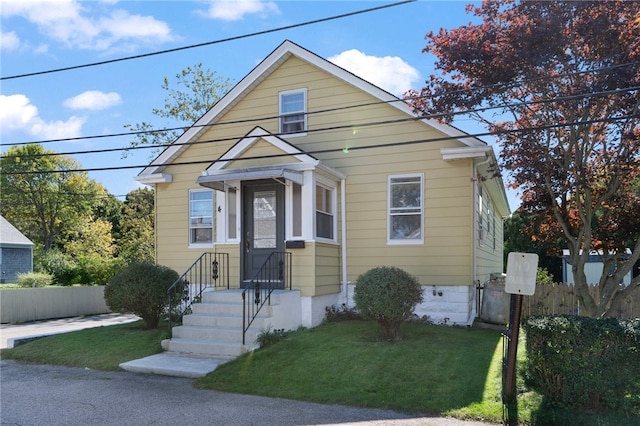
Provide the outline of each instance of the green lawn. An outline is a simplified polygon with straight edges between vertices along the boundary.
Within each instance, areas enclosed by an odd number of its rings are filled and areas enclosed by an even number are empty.
[[[1,355],[3,359],[13,359],[24,362],[87,368],[108,371],[118,370],[121,363],[162,352],[160,342],[168,336],[168,324],[163,322],[157,330],[144,330],[142,320],[131,323],[93,328],[36,339],[9,349],[2,350]]]
[[[459,418],[480,419],[502,423],[501,385],[502,337],[498,331],[475,328],[445,327],[416,323],[403,324],[401,341],[395,344],[383,341],[377,325],[372,322],[348,321],[327,323],[315,328],[296,331],[274,345],[247,354],[221,366],[215,371],[195,382],[198,388],[352,406],[381,408],[416,414],[440,414]],[[117,370],[120,363],[161,352],[160,341],[167,337],[166,323],[156,330],[143,330],[141,322],[96,328],[42,338],[2,351],[1,356],[26,362],[83,367],[102,370]],[[518,382],[518,418],[522,424],[551,425],[640,425],[640,416],[631,419],[612,414],[578,413],[545,404],[539,394],[527,390],[520,376]],[[521,370],[525,358],[524,345],[520,345],[518,353]]]

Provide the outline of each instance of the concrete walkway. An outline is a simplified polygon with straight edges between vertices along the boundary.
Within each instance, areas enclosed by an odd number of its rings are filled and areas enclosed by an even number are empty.
[[[21,340],[26,340],[55,334],[59,334],[89,328],[134,322],[140,318],[131,314],[104,314],[96,315],[29,322],[14,324],[0,324],[0,349],[9,348],[14,347],[15,343]]]

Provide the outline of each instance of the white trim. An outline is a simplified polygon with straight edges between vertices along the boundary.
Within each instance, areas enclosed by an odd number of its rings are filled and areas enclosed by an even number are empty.
[[[172,175],[164,173],[158,173],[152,174],[142,176],[140,175],[133,178],[142,184],[147,185],[153,185],[159,183],[172,183]]]
[[[188,248],[206,248],[213,247],[217,237],[216,232],[216,226],[217,212],[215,200],[216,200],[216,191],[209,188],[193,188],[188,190],[188,209],[187,226],[188,230],[187,237]],[[211,242],[206,242],[202,243],[196,242],[192,242],[192,237],[191,233],[193,229],[191,225],[192,213],[192,209],[191,202],[192,204],[191,194],[200,192],[211,192],[211,221],[212,219],[211,228]],[[203,227],[203,229],[208,229],[208,227]]]
[[[338,66],[290,41],[286,40],[279,46],[248,74],[231,90],[224,96],[192,126],[140,173],[138,177],[159,173],[163,167],[171,163],[184,150],[188,147],[188,142],[195,139],[207,129],[207,125],[215,123],[232,107],[290,57],[295,56],[326,72],[367,93],[412,117],[417,117],[413,111],[404,101]],[[422,122],[448,136],[454,137],[465,146],[472,147],[487,147],[486,143],[459,130],[449,125],[440,123],[433,119],[421,119]]]
[[[425,228],[424,223],[425,217],[424,213],[425,209],[424,203],[426,198],[424,192],[425,192],[424,173],[409,173],[405,174],[396,174],[387,176],[387,208],[386,212],[387,220],[387,245],[423,245],[425,237],[424,234]],[[392,207],[391,204],[392,199],[391,186],[391,180],[401,178],[410,178],[413,177],[418,177],[420,180],[420,221],[420,238],[410,239],[411,238],[396,239],[391,238],[391,221],[392,217],[391,212]]]
[[[298,94],[301,93],[303,96],[303,108],[300,112],[288,113],[285,115],[296,115],[303,114],[303,131],[295,133],[286,133],[286,137],[297,137],[306,136],[308,127],[307,118],[307,88],[300,88],[302,89],[297,89],[282,91],[278,93],[278,102],[279,108],[278,125],[279,133],[281,134],[285,133],[282,124],[282,119],[285,114],[282,110],[283,102],[282,104],[283,96]]]

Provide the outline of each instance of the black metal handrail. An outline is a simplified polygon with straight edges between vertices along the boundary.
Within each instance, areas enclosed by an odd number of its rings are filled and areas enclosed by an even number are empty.
[[[272,252],[250,281],[242,294],[243,304],[243,328],[242,343],[245,344],[246,333],[265,303],[271,303],[271,295],[274,289],[291,289],[291,253],[287,252]]]
[[[168,290],[169,304],[169,337],[172,337],[172,328],[181,321],[184,315],[189,312],[192,304],[200,301],[203,292],[208,288],[229,288],[229,253],[219,253],[205,252],[176,280]]]

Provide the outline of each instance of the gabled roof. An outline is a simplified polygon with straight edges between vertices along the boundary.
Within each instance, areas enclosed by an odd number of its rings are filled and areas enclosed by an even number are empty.
[[[35,245],[16,228],[2,216],[0,216],[0,245],[5,246],[22,246],[27,247]]]
[[[210,165],[197,179],[198,184],[222,191],[224,190],[224,181],[272,178],[283,178],[302,185],[304,180],[302,175],[302,171],[317,170],[327,175],[340,179],[346,178],[344,174],[325,164],[311,155],[305,153],[290,143],[258,126],[256,127]],[[240,158],[260,141],[263,141],[274,147],[281,155],[273,155],[274,164],[238,168],[233,166],[235,160]]]
[[[192,126],[186,131],[170,146],[163,151],[152,163],[139,173],[137,180],[142,181],[153,181],[153,176],[160,176],[164,166],[171,164],[188,146],[188,142],[194,140],[205,131],[208,124],[214,123],[230,109],[239,102],[254,88],[290,57],[294,56],[309,63],[384,102],[410,116],[417,117],[412,109],[397,97],[370,83],[342,68],[290,41],[286,40],[270,54],[223,97]],[[465,147],[487,147],[485,143],[455,128],[432,119],[422,119],[423,122],[449,136],[456,138]]]

